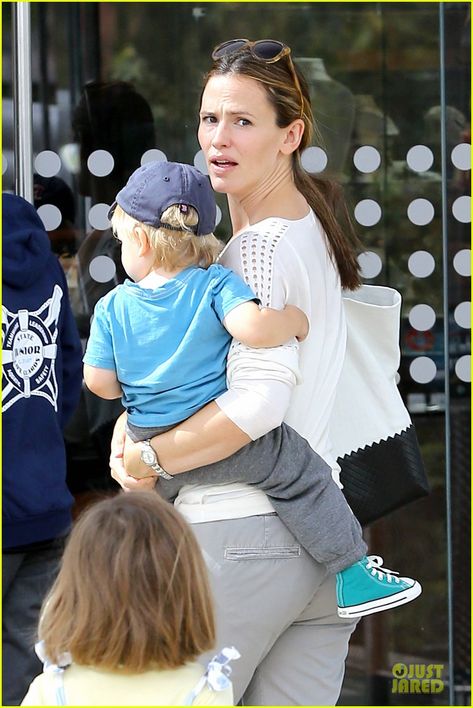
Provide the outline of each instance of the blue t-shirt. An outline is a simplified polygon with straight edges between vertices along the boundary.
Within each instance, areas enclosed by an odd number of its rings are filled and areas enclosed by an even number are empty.
[[[153,290],[143,288],[129,280],[119,285],[102,298],[95,307],[89,340],[83,361],[90,366],[115,370],[123,391],[123,404],[127,410],[130,423],[140,427],[158,427],[176,424],[188,417],[226,390],[226,359],[231,340],[231,336],[221,322],[231,310],[242,303],[257,299],[252,291],[238,275],[220,265],[214,264],[207,269],[191,266]]]

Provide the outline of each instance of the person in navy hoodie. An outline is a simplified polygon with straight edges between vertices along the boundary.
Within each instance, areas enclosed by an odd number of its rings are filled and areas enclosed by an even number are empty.
[[[3,578],[3,705],[19,705],[31,681],[41,670],[41,664],[34,654],[35,633],[41,602],[55,577],[65,538],[70,528],[73,498],[66,485],[66,460],[63,430],[78,403],[82,381],[81,343],[69,302],[65,276],[57,258],[52,252],[48,236],[34,207],[21,197],[4,193],[3,200],[2,407],[3,429],[3,526],[2,564]]]

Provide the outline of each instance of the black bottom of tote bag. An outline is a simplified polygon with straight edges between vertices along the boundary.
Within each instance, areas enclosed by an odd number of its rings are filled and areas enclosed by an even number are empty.
[[[400,433],[340,458],[338,462],[341,468],[340,479],[344,487],[343,491],[352,510],[362,525],[366,525],[419,498],[428,495],[430,488],[423,463],[414,427],[412,425]]]

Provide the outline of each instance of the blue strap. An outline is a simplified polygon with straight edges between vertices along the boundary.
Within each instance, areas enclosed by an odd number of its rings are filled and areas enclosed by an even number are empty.
[[[231,686],[230,676],[232,669],[229,665],[230,661],[240,658],[240,654],[235,647],[225,647],[216,655],[212,658],[207,667],[205,672],[196,685],[187,695],[182,705],[192,705],[198,694],[207,686],[212,690],[217,691],[223,691]]]
[[[64,688],[64,678],[63,676],[64,672],[64,668],[57,667],[53,673],[54,677],[55,689],[56,705],[61,706],[66,705],[65,693]]]
[[[43,641],[39,641],[35,646],[35,652],[43,664],[43,672],[46,674],[52,674],[55,692],[55,705],[66,705],[66,702],[64,686],[64,671],[72,662],[72,658],[68,652],[61,654],[59,658],[58,664],[52,663],[46,655]]]

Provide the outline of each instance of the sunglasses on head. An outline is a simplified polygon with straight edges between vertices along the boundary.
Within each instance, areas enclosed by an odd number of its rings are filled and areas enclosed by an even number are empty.
[[[212,59],[217,60],[230,53],[238,51],[244,48],[248,48],[254,57],[268,63],[274,63],[284,56],[288,55],[291,51],[288,46],[279,41],[270,39],[264,40],[251,41],[247,39],[233,39],[222,43],[216,46],[212,53]]]
[[[229,40],[218,45],[214,49],[211,56],[214,61],[216,61],[227,55],[238,52],[243,49],[248,49],[253,57],[268,64],[275,63],[287,55],[295,87],[299,93],[300,103],[300,116],[302,119],[304,103],[302,91],[292,59],[291,54],[291,49],[281,41],[268,39],[253,41],[244,38]]]

